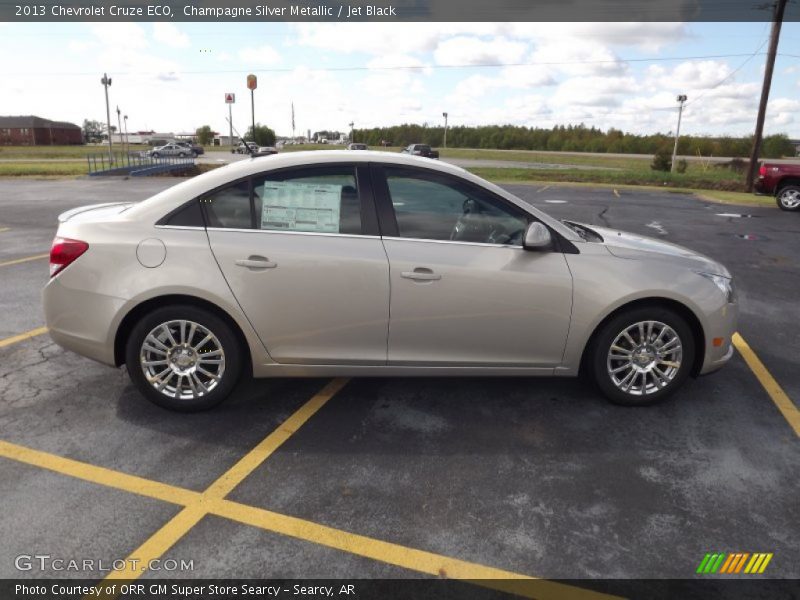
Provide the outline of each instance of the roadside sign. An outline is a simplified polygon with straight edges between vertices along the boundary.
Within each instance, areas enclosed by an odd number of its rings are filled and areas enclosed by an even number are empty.
[[[257,87],[257,79],[256,75],[250,73],[247,77],[247,86],[251,91],[256,89]]]
[[[229,104],[235,103],[235,94],[233,93],[226,93],[225,96],[225,102]]]

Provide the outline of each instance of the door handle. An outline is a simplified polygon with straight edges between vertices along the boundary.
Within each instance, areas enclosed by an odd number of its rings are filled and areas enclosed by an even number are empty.
[[[430,269],[418,267],[413,271],[407,271],[401,272],[401,277],[417,281],[434,281],[441,280],[441,275],[435,273]]]
[[[252,269],[265,269],[277,267],[277,263],[268,260],[268,258],[260,256],[251,256],[246,259],[239,259],[235,261],[235,265]]]

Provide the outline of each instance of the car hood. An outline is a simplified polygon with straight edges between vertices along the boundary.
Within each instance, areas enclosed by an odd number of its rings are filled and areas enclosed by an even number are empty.
[[[620,258],[639,260],[660,260],[683,265],[689,268],[700,271],[730,278],[731,274],[724,265],[704,255],[681,246],[653,238],[632,233],[593,225],[583,225],[591,230],[596,231],[603,239],[603,243],[611,254]]]

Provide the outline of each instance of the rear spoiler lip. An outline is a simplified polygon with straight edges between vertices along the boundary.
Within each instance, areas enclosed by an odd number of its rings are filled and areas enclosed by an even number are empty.
[[[77,207],[64,212],[58,215],[58,223],[64,223],[76,215],[96,209],[114,206],[131,206],[135,203],[127,202],[111,202],[107,203],[101,203]]]

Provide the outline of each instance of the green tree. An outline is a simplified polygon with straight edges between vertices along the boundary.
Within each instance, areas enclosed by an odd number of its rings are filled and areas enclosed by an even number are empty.
[[[106,126],[100,121],[84,119],[82,128],[84,140],[86,142],[98,142],[102,140]]]
[[[667,172],[671,170],[671,153],[668,147],[663,146],[657,150],[652,161],[651,166],[652,170]]]
[[[768,158],[780,158],[788,156],[791,157],[795,156],[796,150],[786,134],[777,134],[764,137],[761,150],[761,156]]]
[[[265,125],[261,125],[260,123],[256,123],[254,132],[252,127],[249,127],[245,135],[245,139],[253,141],[260,146],[274,146],[276,141],[276,134],[272,129]]]
[[[214,134],[210,126],[205,125],[196,129],[197,142],[201,145],[209,145],[213,142]]]

